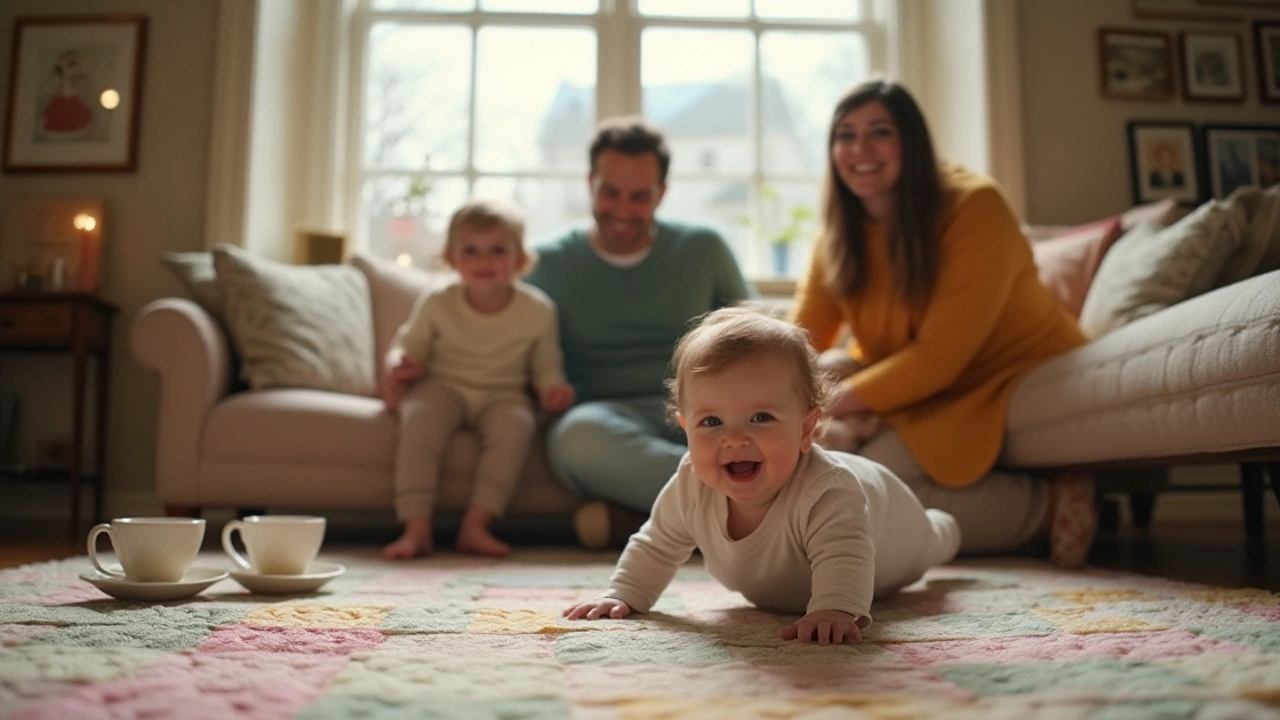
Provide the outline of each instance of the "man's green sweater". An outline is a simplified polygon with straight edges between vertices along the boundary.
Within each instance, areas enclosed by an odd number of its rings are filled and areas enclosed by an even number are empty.
[[[581,401],[662,394],[675,341],[689,328],[691,320],[707,312],[753,296],[724,240],[712,229],[659,221],[649,255],[633,267],[619,267],[606,262],[592,249],[585,229],[577,229],[538,248],[538,261],[525,281],[543,290],[556,303],[567,377]]]

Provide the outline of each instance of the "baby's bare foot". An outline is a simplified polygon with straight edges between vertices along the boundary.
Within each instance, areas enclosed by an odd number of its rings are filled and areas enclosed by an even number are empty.
[[[433,541],[430,533],[423,535],[406,530],[401,537],[384,547],[382,554],[383,558],[391,560],[409,559],[417,556],[428,555],[433,552]]]
[[[487,529],[464,527],[460,529],[456,544],[456,549],[461,552],[498,557],[506,557],[510,552],[510,546],[492,535]]]

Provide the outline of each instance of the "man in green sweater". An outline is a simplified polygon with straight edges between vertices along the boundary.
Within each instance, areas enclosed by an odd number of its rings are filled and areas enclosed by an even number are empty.
[[[544,291],[557,305],[566,374],[580,401],[553,426],[546,441],[550,463],[559,480],[578,495],[595,500],[580,509],[574,523],[580,541],[590,549],[619,544],[644,519],[658,493],[675,471],[687,448],[682,430],[666,421],[664,384],[674,344],[696,316],[754,296],[724,239],[713,229],[655,219],[655,212],[664,195],[670,156],[663,134],[637,116],[602,121],[589,150],[593,223],[539,246],[536,266],[524,280]]]

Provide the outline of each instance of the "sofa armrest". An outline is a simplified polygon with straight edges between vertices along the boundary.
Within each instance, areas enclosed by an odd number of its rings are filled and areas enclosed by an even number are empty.
[[[159,373],[161,384],[156,440],[156,486],[158,498],[164,504],[199,505],[198,468],[204,423],[212,408],[231,388],[231,351],[227,338],[215,319],[195,302],[180,298],[162,298],[146,305],[136,313],[131,330],[131,349],[139,365]]]

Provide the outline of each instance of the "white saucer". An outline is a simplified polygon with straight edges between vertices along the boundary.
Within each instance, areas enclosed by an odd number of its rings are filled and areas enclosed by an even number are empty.
[[[344,566],[336,563],[320,561],[315,561],[307,568],[307,572],[299,575],[264,575],[251,570],[235,569],[230,570],[230,574],[234,580],[250,591],[263,594],[295,594],[311,592],[318,589],[332,579],[341,575],[345,572]]]
[[[191,566],[180,580],[175,582],[137,582],[110,576],[93,569],[80,574],[80,578],[92,584],[103,592],[115,598],[124,600],[163,601],[185,598],[199,593],[214,583],[227,578],[228,572],[215,568]]]

